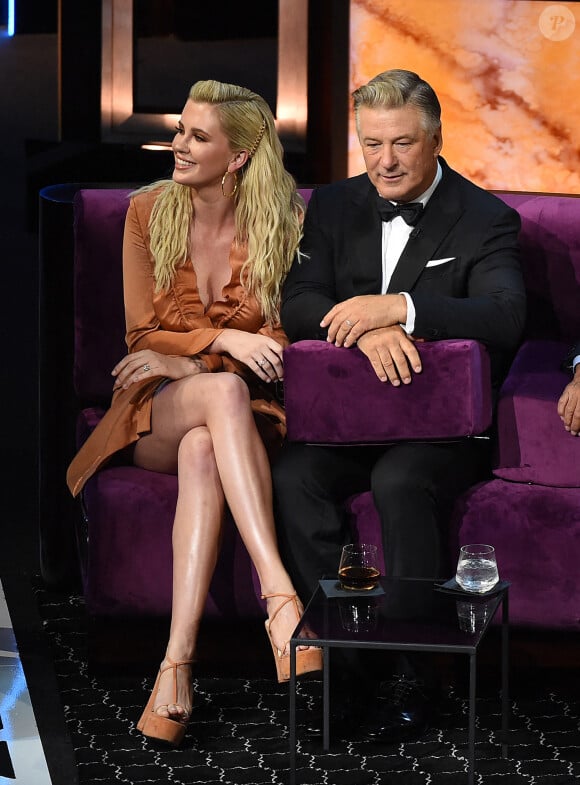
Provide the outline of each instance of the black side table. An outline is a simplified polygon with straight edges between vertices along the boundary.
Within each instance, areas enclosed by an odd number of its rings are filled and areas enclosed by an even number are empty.
[[[508,688],[509,654],[508,583],[501,583],[495,593],[483,596],[442,590],[430,579],[381,579],[382,594],[361,598],[359,594],[340,592],[338,596],[327,596],[329,581],[322,581],[312,596],[290,642],[289,729],[290,757],[290,784],[296,784],[296,649],[306,643],[323,648],[324,665],[323,678],[323,747],[326,752],[330,745],[330,649],[337,648],[381,649],[394,651],[443,652],[468,655],[469,660],[468,773],[468,785],[473,785],[475,772],[475,737],[477,652],[493,618],[501,605],[501,672],[502,756],[506,758],[509,709]]]

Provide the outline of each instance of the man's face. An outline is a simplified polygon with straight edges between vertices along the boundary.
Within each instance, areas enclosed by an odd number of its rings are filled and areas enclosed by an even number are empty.
[[[433,132],[427,132],[424,127],[420,110],[410,104],[400,108],[369,107],[361,106],[358,113],[359,138],[369,178],[381,196],[389,200],[406,202],[415,199],[431,185],[437,171],[437,159],[442,146],[442,137],[440,128]]]

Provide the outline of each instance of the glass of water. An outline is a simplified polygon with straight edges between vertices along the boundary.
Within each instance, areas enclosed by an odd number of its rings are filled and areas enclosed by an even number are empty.
[[[499,580],[499,576],[494,546],[483,544],[473,544],[461,546],[457,567],[456,580],[458,585],[465,591],[476,593],[484,593],[492,589]]]

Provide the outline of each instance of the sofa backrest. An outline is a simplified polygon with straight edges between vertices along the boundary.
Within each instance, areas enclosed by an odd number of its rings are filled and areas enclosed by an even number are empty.
[[[111,368],[126,354],[122,272],[122,248],[125,217],[129,202],[130,189],[91,188],[78,190],[73,198],[74,226],[74,358],[73,383],[81,406],[98,404],[107,405],[110,400],[112,388]],[[307,203],[313,189],[299,189]]]
[[[79,190],[74,196],[74,325],[74,385],[81,404],[109,403],[112,384],[111,369],[126,352],[122,278],[122,242],[125,217],[130,189],[89,188]],[[528,295],[528,322],[525,336],[574,341],[580,334],[580,198],[571,196],[535,195],[498,192],[498,196],[519,211],[522,218],[521,240],[523,269]],[[308,203],[312,189],[299,189]]]
[[[525,339],[537,338],[561,340],[571,343],[577,341],[580,334],[580,197],[565,195],[529,194],[497,192],[498,196],[520,213],[522,224],[520,239],[522,251],[522,266],[528,300]]]
[[[122,270],[122,250],[124,223],[129,201],[130,189],[81,189],[75,194],[73,202],[74,218],[74,276],[73,285],[74,307],[74,354],[73,383],[81,405],[101,403],[107,405],[112,393],[111,369],[126,354]]]

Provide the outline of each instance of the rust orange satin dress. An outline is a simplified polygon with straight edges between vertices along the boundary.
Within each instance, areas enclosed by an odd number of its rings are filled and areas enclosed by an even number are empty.
[[[285,417],[283,408],[274,395],[273,387],[264,383],[244,364],[228,356],[207,352],[207,347],[226,328],[266,334],[286,347],[288,340],[280,325],[266,326],[255,298],[245,289],[240,280],[240,272],[246,257],[246,249],[233,244],[230,253],[231,279],[222,292],[222,298],[204,307],[199,295],[195,271],[189,259],[176,272],[172,286],[163,292],[155,293],[153,274],[154,263],[150,250],[148,222],[158,190],[132,196],[126,218],[123,249],[123,269],[126,327],[126,340],[129,352],[150,349],[164,354],[180,356],[200,356],[210,372],[232,372],[242,376],[250,389],[253,410],[262,436],[269,449],[281,442],[285,434]],[[134,383],[128,389],[115,391],[109,409],[72,461],[67,472],[67,485],[75,497],[90,477],[116,453],[134,442],[151,429],[152,396],[165,378],[160,376]]]

